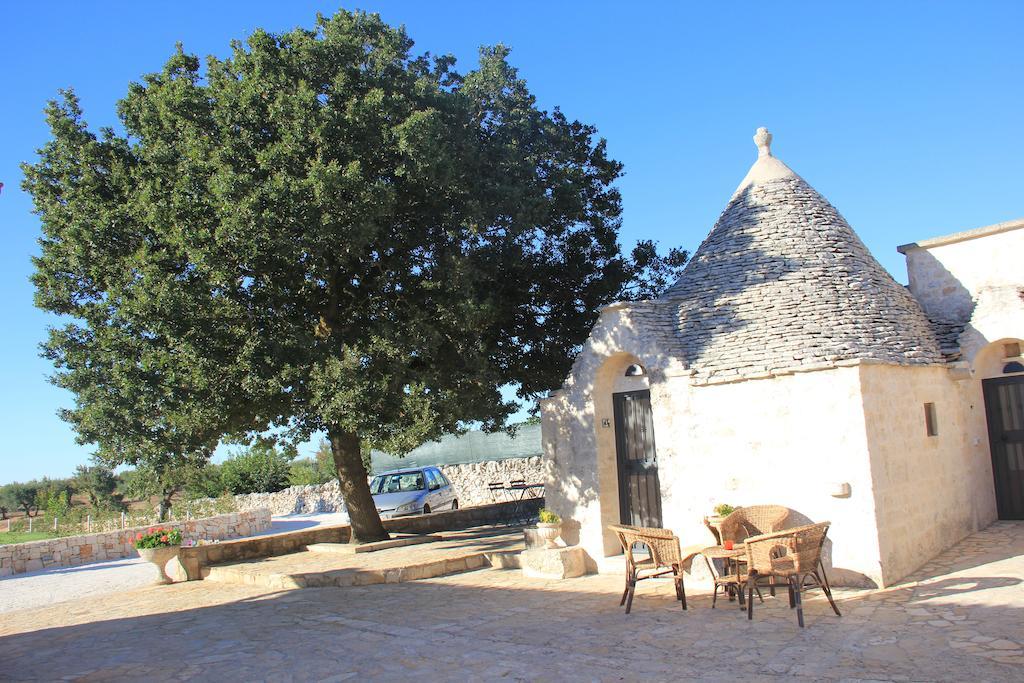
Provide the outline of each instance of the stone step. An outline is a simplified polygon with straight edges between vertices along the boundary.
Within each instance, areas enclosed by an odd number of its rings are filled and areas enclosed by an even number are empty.
[[[317,543],[308,545],[306,549],[312,552],[346,554],[353,554],[373,552],[386,549],[432,542],[441,540],[441,536],[436,535],[404,534],[392,534],[392,538],[382,541],[360,544],[338,543]]]
[[[351,568],[305,573],[280,573],[260,570],[259,562],[246,562],[224,565],[214,565],[203,569],[203,579],[217,582],[263,586],[268,588],[281,589],[316,587],[343,587],[405,582],[442,576],[486,568],[492,566],[491,556],[507,555],[512,553],[492,553],[479,552],[418,564],[376,569],[355,569]]]

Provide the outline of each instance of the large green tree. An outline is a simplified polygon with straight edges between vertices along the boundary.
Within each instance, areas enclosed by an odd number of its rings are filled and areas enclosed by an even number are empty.
[[[622,204],[613,183],[622,171],[592,127],[539,107],[500,46],[481,50],[478,68],[460,75],[449,56],[413,55],[409,36],[372,15],[343,12],[280,36],[258,30],[223,59],[208,57],[205,69],[179,46],[162,71],[131,85],[118,110],[124,133],[89,131],[73,92],[46,109],[53,137],[24,171],[44,231],[34,277],[37,305],[73,319],[51,333],[44,351],[58,366],[55,382],[76,394],[76,406],[63,414],[106,463],[208,457],[221,439],[273,433],[297,442],[326,432],[357,542],[387,537],[370,497],[360,441],[396,454],[475,422],[496,430],[516,408],[498,389],[513,383],[524,400],[560,384],[603,303],[648,296],[662,288],[686,255],[674,249],[665,259],[647,242],[624,255],[617,239]]]

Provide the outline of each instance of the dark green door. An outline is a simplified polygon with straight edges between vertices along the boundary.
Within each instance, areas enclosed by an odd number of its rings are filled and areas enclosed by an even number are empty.
[[[986,380],[982,381],[985,401],[998,514],[1000,519],[1024,519],[1024,375]]]
[[[613,394],[614,419],[619,486],[620,516],[622,523],[638,526],[662,527],[662,517],[659,482],[650,395],[648,390]]]

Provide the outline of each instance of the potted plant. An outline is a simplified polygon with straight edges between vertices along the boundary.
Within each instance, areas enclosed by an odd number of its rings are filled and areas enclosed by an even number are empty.
[[[150,529],[145,533],[138,533],[134,542],[134,546],[139,554],[143,559],[156,565],[158,572],[157,584],[169,584],[174,581],[166,574],[165,569],[167,562],[178,555],[182,539],[180,529],[156,527]]]
[[[713,508],[714,514],[706,517],[705,522],[708,527],[716,537],[719,543],[721,541],[721,524],[724,518],[736,510],[735,507],[727,503],[720,503]]]
[[[539,523],[537,524],[538,534],[545,543],[544,547],[549,549],[558,548],[554,541],[560,536],[561,521],[560,517],[548,508],[542,508],[539,512]]]

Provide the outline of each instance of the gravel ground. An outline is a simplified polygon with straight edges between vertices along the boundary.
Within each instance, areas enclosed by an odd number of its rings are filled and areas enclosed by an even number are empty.
[[[70,567],[57,567],[34,572],[0,578],[0,613],[36,607],[73,600],[81,597],[102,595],[147,585],[155,579],[156,570],[137,556],[118,559]],[[315,515],[298,515],[273,518],[271,528],[260,535],[290,531],[322,525],[341,524],[348,522],[346,513],[328,513]]]

